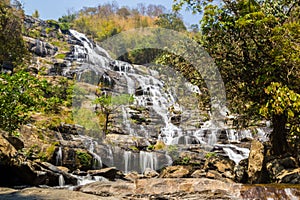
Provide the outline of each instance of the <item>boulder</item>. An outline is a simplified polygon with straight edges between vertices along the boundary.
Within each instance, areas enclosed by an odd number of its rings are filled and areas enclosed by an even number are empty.
[[[257,140],[253,140],[251,143],[251,147],[249,156],[248,161],[248,179],[249,183],[261,183],[262,179],[263,166],[264,162],[264,146],[261,142]]]
[[[131,181],[132,182],[133,182],[138,179],[143,178],[143,175],[140,174],[134,171],[127,173],[124,178],[127,180]]]
[[[122,197],[133,194],[135,189],[135,185],[133,183],[129,182],[122,181],[118,180],[119,181],[111,182],[96,182],[88,184],[85,185],[78,188],[79,191],[82,192],[97,195],[103,197],[109,197],[111,196],[120,197],[119,200]]]
[[[152,178],[160,176],[159,175],[159,173],[152,169],[148,168],[146,168],[144,172],[144,177],[148,178]]]
[[[223,177],[229,178],[230,179],[234,179],[234,168],[235,164],[234,161],[222,156],[212,156],[206,160],[203,169],[208,172],[212,170],[218,172]],[[215,176],[216,178],[220,176]]]
[[[300,168],[296,168],[298,169],[286,170],[282,170],[276,177],[276,181],[279,183],[283,183],[296,184],[300,184]]]
[[[120,172],[114,167],[109,167],[111,168],[107,168],[96,170],[88,170],[87,173],[92,176],[102,176],[110,180],[115,180],[118,175],[120,175]]]
[[[18,155],[17,149],[4,137],[5,132],[0,132],[0,166],[3,165],[12,165],[16,163],[18,163],[17,155]]]
[[[169,166],[162,170],[162,171],[160,175],[159,174],[159,178],[181,178],[188,177],[191,172],[192,168],[191,166]]]

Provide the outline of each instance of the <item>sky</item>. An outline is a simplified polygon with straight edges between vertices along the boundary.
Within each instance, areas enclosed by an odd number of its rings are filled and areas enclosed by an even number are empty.
[[[35,10],[39,10],[40,18],[45,20],[48,19],[53,19],[57,20],[60,16],[66,15],[68,10],[73,11],[77,11],[84,7],[94,7],[100,4],[110,3],[114,1],[98,0],[20,0],[24,7],[26,14],[31,15]],[[139,3],[143,3],[146,5],[151,4],[162,5],[166,7],[167,9],[171,11],[173,0],[153,0],[149,1],[145,0],[115,0],[119,6],[119,7],[123,6],[134,7]],[[195,24],[199,22],[200,16],[191,14],[191,12],[183,10],[181,12],[184,21],[187,26],[190,26],[191,24]]]

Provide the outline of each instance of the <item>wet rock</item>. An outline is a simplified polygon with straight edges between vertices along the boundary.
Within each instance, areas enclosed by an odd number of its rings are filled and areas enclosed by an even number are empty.
[[[54,65],[51,69],[50,67],[49,75],[59,75],[59,76],[63,75],[63,72],[66,67],[67,69],[67,65],[64,63],[54,63]]]
[[[262,181],[262,177],[264,158],[264,146],[261,142],[257,140],[253,140],[251,144],[250,155],[249,153],[248,164],[248,179],[249,183],[259,183]]]
[[[160,175],[158,176],[161,178],[181,178],[188,177],[192,168],[191,166],[169,166],[162,170],[162,171]]]
[[[72,136],[71,138],[70,135],[76,135],[83,134],[85,129],[84,128],[83,126],[78,125],[61,123],[61,124],[58,128],[59,132],[62,133],[62,136],[64,140],[72,140]]]
[[[50,163],[44,162],[40,163],[35,163],[37,164],[36,169],[43,171],[41,172],[46,172],[47,177],[46,180],[51,180],[54,182],[50,185],[59,185],[59,176],[62,175],[63,175],[65,183],[65,184],[69,185],[67,184],[73,185],[77,185],[77,178],[76,178],[70,174],[64,171],[60,170],[61,169],[55,166]]]
[[[142,137],[128,135],[112,134],[108,134],[106,137],[106,142],[109,144],[113,144],[118,146],[124,149],[128,149],[134,150],[133,147],[135,147],[138,149],[143,149],[147,148],[150,144],[148,140],[146,138]]]
[[[118,173],[119,171],[114,167],[109,167],[111,168],[107,168],[96,170],[88,170],[87,173],[92,176],[102,176],[110,180],[115,180],[119,173]]]

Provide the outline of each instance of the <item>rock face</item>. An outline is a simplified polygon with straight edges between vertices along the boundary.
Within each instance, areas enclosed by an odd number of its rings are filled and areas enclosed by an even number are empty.
[[[300,169],[295,158],[288,156],[289,157],[281,158],[276,158],[270,161],[266,164],[266,167],[272,179],[272,181],[279,183],[284,183],[299,184],[300,182]]]
[[[248,178],[249,183],[259,183],[261,182],[262,174],[264,159],[264,147],[262,143],[256,140],[253,140],[251,144],[250,155],[249,154],[248,165]]]
[[[44,57],[49,56],[53,56],[58,50],[58,48],[46,42],[44,42],[40,40],[27,37],[25,37],[25,41],[26,41],[28,45],[29,51],[37,55],[38,56]]]
[[[53,165],[49,163],[45,162],[37,162],[25,159],[23,155],[18,153],[16,149],[4,136],[6,133],[1,132],[0,137],[0,185],[10,186],[23,185],[29,185],[33,186],[42,185],[56,186],[59,185],[59,177],[62,176],[66,184],[77,185],[77,179],[69,174],[57,168]],[[19,144],[19,142],[16,143]]]

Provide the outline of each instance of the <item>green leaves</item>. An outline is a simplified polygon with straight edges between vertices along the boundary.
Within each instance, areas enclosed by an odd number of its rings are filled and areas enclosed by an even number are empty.
[[[269,100],[267,102],[261,109],[260,112],[263,116],[268,117],[272,116],[273,115],[278,115],[285,114],[290,118],[298,117],[299,119],[300,105],[300,94],[298,94],[292,90],[291,90],[286,86],[284,86],[280,83],[276,82],[276,83],[272,82],[266,89],[265,87],[265,93],[266,93]]]
[[[35,111],[41,108],[40,102],[43,100],[42,91],[39,87],[39,83],[37,79],[25,72],[21,71],[11,76],[6,74],[0,75],[1,80],[0,87],[0,128],[11,133],[30,118],[30,112]]]

